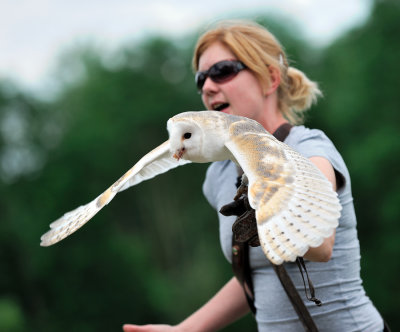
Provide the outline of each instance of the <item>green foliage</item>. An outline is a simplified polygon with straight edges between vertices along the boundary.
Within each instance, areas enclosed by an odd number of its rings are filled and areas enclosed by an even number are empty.
[[[7,298],[0,298],[0,327],[1,331],[5,331],[14,332],[24,331],[26,328],[24,321],[22,310],[14,300]]]
[[[398,208],[400,179],[397,172],[400,152],[400,121],[399,117],[400,101],[397,90],[398,88],[400,47],[398,41],[400,30],[400,5],[396,2],[378,1],[369,20],[362,26],[350,32],[338,40],[324,51],[320,66],[315,67],[313,72],[317,80],[321,82],[326,97],[313,114],[311,124],[326,130],[341,152],[351,172],[354,201],[358,220],[359,239],[361,244],[362,266],[361,272],[367,292],[382,313],[393,326],[400,328],[400,324],[396,310],[399,291],[397,280],[400,270],[400,262],[399,258],[400,246],[399,242],[400,228],[397,222],[400,218],[400,209]]]
[[[155,37],[137,44],[125,47],[111,57],[105,58],[101,50],[88,46],[66,52],[61,59],[57,75],[58,93],[54,100],[43,102],[21,92],[0,81],[0,289],[0,331],[22,331],[28,328],[37,331],[117,331],[123,323],[177,323],[206,301],[233,275],[220,250],[216,215],[202,196],[201,187],[207,165],[186,165],[122,193],[88,225],[58,245],[48,248],[39,248],[39,238],[50,222],[66,211],[94,198],[146,153],[167,138],[166,120],[178,112],[203,109],[189,69],[194,38],[178,42]],[[397,172],[400,145],[398,136],[400,100],[397,95],[400,47],[397,38],[400,32],[400,8],[396,2],[379,1],[366,24],[351,31],[324,50],[311,49],[294,31],[267,19],[260,19],[281,41],[295,65],[321,84],[325,97],[310,113],[307,126],[322,128],[333,140],[346,161],[352,176],[362,254],[362,275],[367,292],[394,330],[400,327],[395,311],[399,290],[397,283],[399,268],[399,218],[400,182]],[[256,330],[254,320],[249,316],[225,330],[230,331]]]

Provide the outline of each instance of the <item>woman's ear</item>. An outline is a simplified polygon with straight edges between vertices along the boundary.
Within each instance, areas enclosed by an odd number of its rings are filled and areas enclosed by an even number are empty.
[[[264,91],[264,94],[267,96],[271,94],[276,91],[280,84],[281,78],[279,69],[273,66],[269,66],[270,84]]]

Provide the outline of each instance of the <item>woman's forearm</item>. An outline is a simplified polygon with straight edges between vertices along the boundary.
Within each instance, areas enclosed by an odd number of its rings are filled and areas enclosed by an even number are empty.
[[[330,260],[332,253],[335,240],[335,230],[332,235],[324,240],[324,242],[318,247],[310,248],[304,256],[307,260],[318,262],[326,262]],[[332,184],[332,188],[335,192],[337,189],[336,178],[335,173],[333,167],[329,161],[325,158],[316,156],[317,157],[311,157],[310,161],[314,163],[325,176]]]
[[[204,332],[208,332],[217,331],[235,321],[250,311],[244,293],[240,284],[234,276],[221,290],[202,307],[178,325],[180,331],[186,331],[195,332],[199,331]]]

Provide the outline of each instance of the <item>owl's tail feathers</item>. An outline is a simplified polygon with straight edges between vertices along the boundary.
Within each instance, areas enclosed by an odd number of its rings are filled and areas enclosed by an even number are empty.
[[[102,206],[99,207],[98,204],[99,196],[96,199],[85,205],[79,207],[71,211],[66,213],[60,218],[50,224],[50,230],[46,233],[42,235],[40,246],[49,246],[54,244],[64,239],[77,230],[90,220],[101,208]]]

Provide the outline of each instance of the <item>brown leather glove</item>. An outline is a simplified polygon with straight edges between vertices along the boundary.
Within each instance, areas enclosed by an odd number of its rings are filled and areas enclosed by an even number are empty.
[[[226,216],[236,215],[237,218],[232,227],[233,235],[236,241],[241,242],[248,242],[250,246],[255,247],[260,245],[257,228],[256,220],[255,211],[250,205],[248,199],[247,190],[246,186],[246,190],[242,190],[240,197],[235,197],[234,201],[221,207],[220,213]]]

